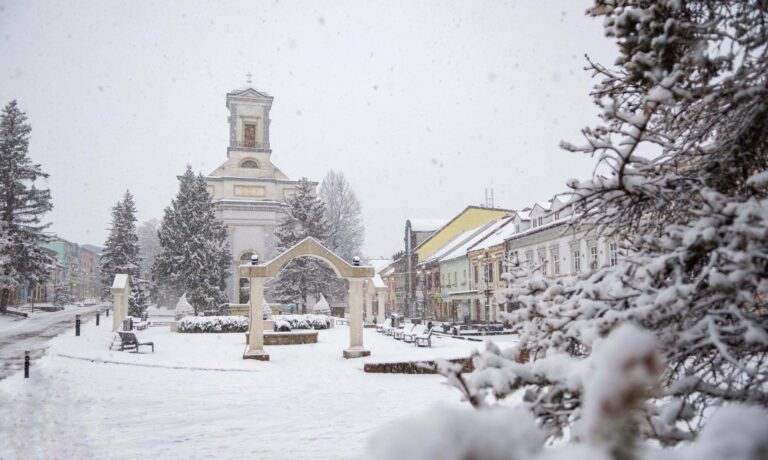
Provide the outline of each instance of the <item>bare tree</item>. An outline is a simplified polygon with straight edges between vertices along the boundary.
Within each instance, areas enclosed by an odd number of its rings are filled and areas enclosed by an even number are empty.
[[[364,230],[361,212],[361,205],[343,173],[330,170],[322,181],[320,189],[319,196],[325,205],[325,219],[328,226],[328,236],[325,243],[329,248],[346,260],[350,260],[353,256],[360,256],[364,239]]]

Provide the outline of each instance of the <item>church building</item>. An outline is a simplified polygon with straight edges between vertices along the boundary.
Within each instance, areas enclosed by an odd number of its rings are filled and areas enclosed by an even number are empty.
[[[241,303],[238,265],[249,262],[252,254],[257,253],[263,262],[277,255],[274,232],[282,217],[282,200],[294,190],[298,181],[291,180],[271,162],[270,131],[270,111],[274,97],[248,86],[226,94],[226,106],[229,111],[229,142],[226,161],[206,177],[208,191],[217,209],[217,215],[227,227],[232,255],[232,274],[228,286],[232,303]]]

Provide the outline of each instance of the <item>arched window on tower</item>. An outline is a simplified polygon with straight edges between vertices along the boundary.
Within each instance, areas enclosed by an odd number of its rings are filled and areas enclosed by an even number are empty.
[[[258,163],[254,160],[250,159],[246,159],[240,163],[240,168],[253,169],[257,169],[259,168]]]

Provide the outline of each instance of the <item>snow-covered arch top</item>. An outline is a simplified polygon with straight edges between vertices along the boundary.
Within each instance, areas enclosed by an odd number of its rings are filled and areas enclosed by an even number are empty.
[[[309,237],[303,240],[268,262],[256,265],[240,265],[240,277],[274,278],[283,267],[295,258],[302,257],[313,257],[323,261],[331,267],[337,276],[344,278],[370,279],[375,275],[373,266],[354,266],[340,257],[313,238]]]

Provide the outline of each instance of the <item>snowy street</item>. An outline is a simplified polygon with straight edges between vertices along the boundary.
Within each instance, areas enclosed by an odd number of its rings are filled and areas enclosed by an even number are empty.
[[[213,458],[278,458],[290,453],[290,458],[362,458],[369,435],[383,425],[404,416],[420,414],[436,403],[463,407],[459,393],[443,384],[444,378],[436,375],[367,374],[362,371],[364,363],[467,356],[483,343],[443,338],[433,339],[433,348],[417,348],[365,328],[365,343],[374,353],[366,359],[344,360],[340,354],[349,341],[349,328],[340,326],[320,332],[318,344],[265,347],[272,357],[270,362],[243,360],[244,334],[172,334],[165,328],[152,328],[138,333],[141,341],[154,341],[155,353],[142,350],[141,354],[107,350],[113,337],[107,324],[97,328],[92,320],[84,325],[81,337],[66,333],[52,340],[47,355],[33,364],[29,381],[20,372],[0,382],[0,431],[9,435],[0,439],[0,458]]]
[[[83,321],[93,316],[99,308],[106,308],[95,304],[94,306],[82,307],[68,306],[63,310],[55,312],[38,312],[30,313],[27,319],[10,316],[0,316],[0,381],[12,373],[23,368],[24,351],[31,351],[30,355],[33,360],[40,358],[47,346],[48,341],[52,338],[71,328],[74,335],[75,314],[80,314]]]

